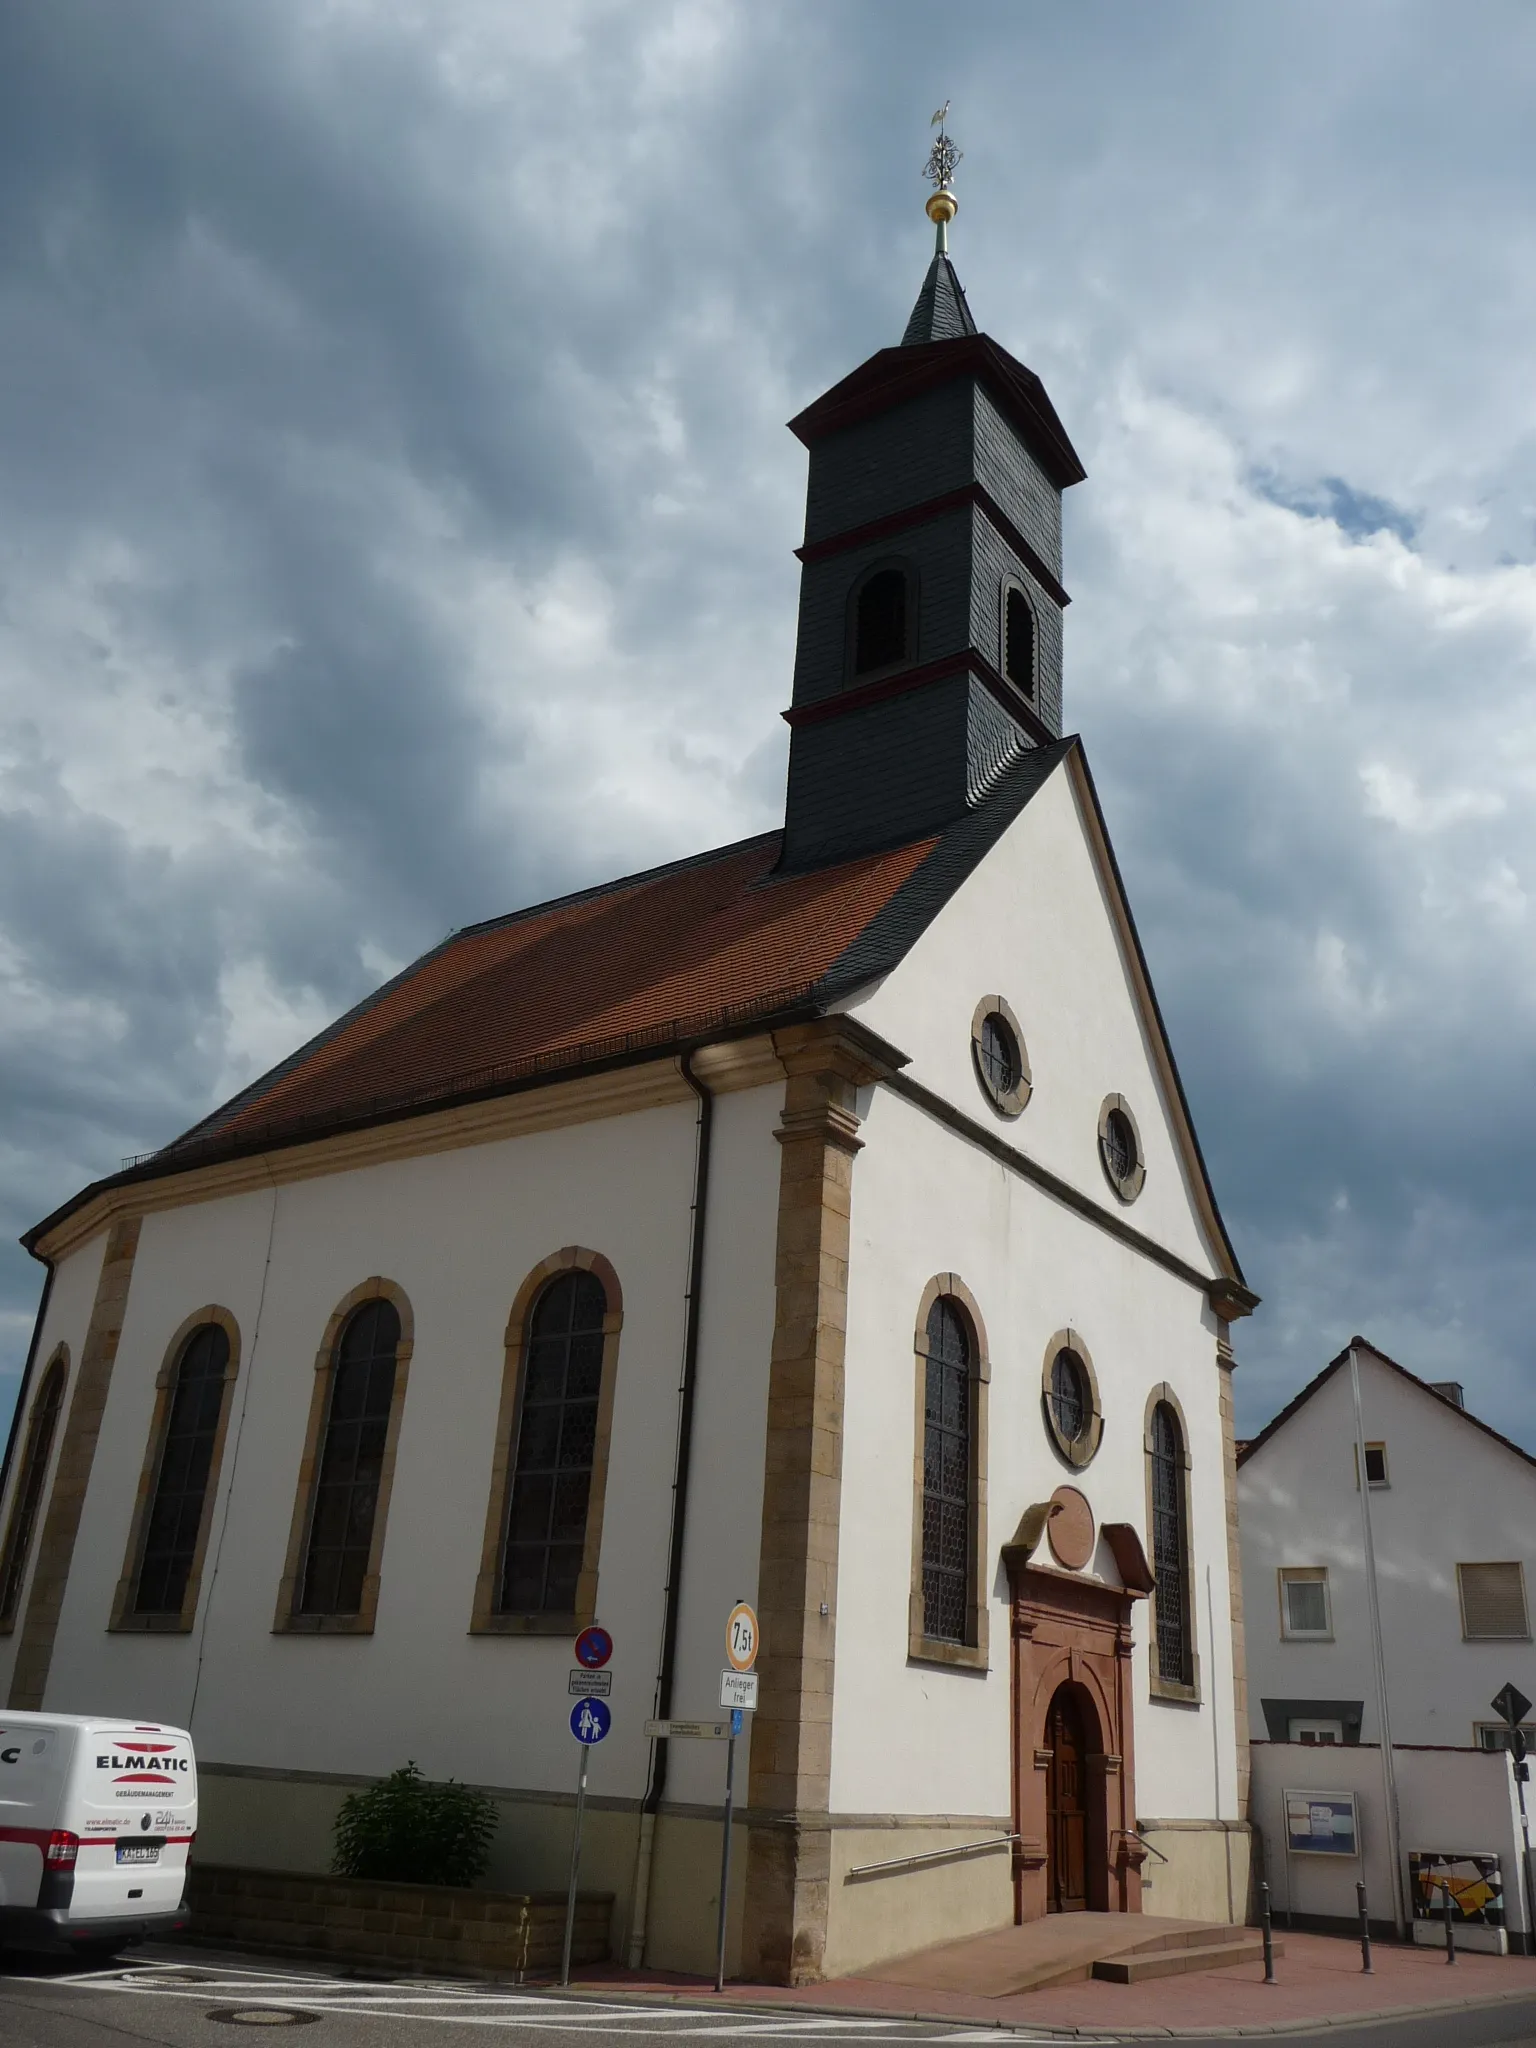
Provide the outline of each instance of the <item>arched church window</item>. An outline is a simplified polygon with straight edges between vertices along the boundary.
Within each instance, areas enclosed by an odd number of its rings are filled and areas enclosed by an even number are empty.
[[[1009,582],[1004,593],[1003,667],[1006,678],[1032,699],[1035,690],[1036,624],[1033,609],[1023,587]]]
[[[495,1608],[505,1615],[576,1614],[584,1562],[598,1442],[608,1304],[601,1280],[592,1272],[572,1268],[549,1282],[537,1297],[527,1326],[505,1530]]]
[[[970,1602],[973,1478],[972,1346],[963,1314],[954,1299],[941,1295],[930,1308],[926,1326],[921,1557],[924,1636],[936,1641],[964,1642]]]
[[[396,1383],[402,1319],[392,1300],[376,1295],[351,1311],[336,1342],[297,1610],[300,1616],[360,1616],[370,1569]]]
[[[856,678],[891,668],[907,660],[912,640],[911,591],[909,574],[899,566],[878,568],[863,579],[854,593],[853,648],[853,671]]]
[[[0,1629],[14,1626],[33,1538],[40,1512],[51,1451],[62,1406],[67,1367],[63,1356],[54,1356],[43,1377],[31,1413],[11,1516],[0,1564]]]
[[[180,1616],[202,1534],[231,1358],[230,1337],[224,1326],[211,1320],[195,1328],[181,1347],[169,1384],[152,1492],[135,1579],[131,1612],[138,1616]]]
[[[1152,1409],[1149,1434],[1150,1484],[1154,1578],[1155,1666],[1158,1678],[1167,1686],[1188,1687],[1193,1681],[1191,1590],[1186,1474],[1187,1462],[1183,1428],[1173,1405],[1162,1399]]]

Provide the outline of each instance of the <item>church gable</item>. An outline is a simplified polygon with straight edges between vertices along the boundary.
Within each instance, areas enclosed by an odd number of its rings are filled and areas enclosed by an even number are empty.
[[[911,1056],[904,1074],[1204,1273],[1241,1280],[1210,1190],[1078,742],[1055,748],[1045,778],[890,973],[853,1007],[862,1020]],[[983,1068],[999,1049],[982,1024],[993,1011],[1018,1041],[1026,1070],[1001,1089]],[[1115,1182],[1113,1141],[1128,1128],[1139,1155]],[[1107,1127],[1114,1110],[1126,1123]]]

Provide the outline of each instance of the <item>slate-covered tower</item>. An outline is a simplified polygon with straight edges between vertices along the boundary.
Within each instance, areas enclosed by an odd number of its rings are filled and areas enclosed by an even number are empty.
[[[955,200],[946,177],[927,203],[939,244],[899,346],[881,350],[789,423],[811,454],[795,674],[783,868],[802,869],[902,841],[948,822],[982,799],[1004,766],[1024,748],[1060,737],[1062,652],[1061,494],[1086,475],[1039,378],[975,326],[945,244]]]

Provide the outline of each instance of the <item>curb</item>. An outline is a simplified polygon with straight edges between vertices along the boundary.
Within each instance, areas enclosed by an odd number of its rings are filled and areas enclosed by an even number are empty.
[[[1247,2023],[1189,2028],[1149,2027],[1106,2028],[1052,2025],[1021,2018],[994,2018],[944,2011],[748,1999],[726,1996],[717,1999],[683,1991],[651,1991],[573,1984],[570,1988],[526,1983],[519,1988],[552,1998],[650,2006],[685,2007],[709,2012],[910,2022],[1027,2035],[1035,2039],[1112,2044],[1120,2042],[1284,2037],[1303,2035],[1327,2028],[1370,2027],[1523,2003],[1536,2004],[1536,1989],[1513,1990],[1432,2003],[1390,2007],[1340,2014],[1324,2014],[1277,2023]]]

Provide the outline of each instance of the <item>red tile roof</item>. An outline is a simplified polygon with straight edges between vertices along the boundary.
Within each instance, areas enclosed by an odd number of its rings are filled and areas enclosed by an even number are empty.
[[[813,872],[774,878],[780,835],[771,834],[709,855],[463,931],[444,943],[283,1066],[167,1150],[283,1138],[391,1107],[450,1097],[527,1067],[556,1072],[653,1035],[659,1045],[706,1029],[725,1012],[733,1021],[779,1010],[806,996],[934,849],[935,838]]]

